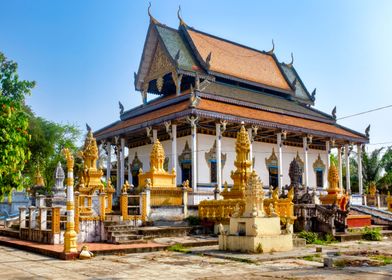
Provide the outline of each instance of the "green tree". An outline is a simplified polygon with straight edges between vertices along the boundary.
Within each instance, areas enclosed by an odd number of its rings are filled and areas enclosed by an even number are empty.
[[[382,157],[381,162],[382,160],[382,165],[386,173],[391,173],[392,171],[392,146],[389,146],[386,151]]]
[[[75,155],[78,149],[77,142],[80,135],[80,131],[76,126],[68,124],[64,125],[53,122],[40,117],[36,117],[31,110],[27,108],[29,112],[29,126],[28,130],[31,135],[31,141],[29,142],[29,146],[31,153],[31,160],[27,167],[26,177],[30,179],[30,184],[37,168],[39,168],[46,184],[48,190],[54,185],[54,172],[59,161],[65,164],[64,158],[61,152],[63,148],[69,148]]]
[[[27,131],[28,127],[28,117],[24,110],[24,106],[25,96],[31,94],[31,89],[35,87],[35,82],[20,80],[17,71],[17,63],[7,59],[4,54],[0,52],[0,197],[9,194],[12,189],[23,186],[23,180],[22,173],[26,164],[30,157],[30,153],[28,147],[28,143],[30,136]]]

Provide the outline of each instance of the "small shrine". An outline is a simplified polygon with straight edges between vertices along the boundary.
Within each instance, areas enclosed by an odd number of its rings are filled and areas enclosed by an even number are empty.
[[[249,176],[244,193],[245,197],[245,205],[243,214],[239,213],[238,209],[235,211],[230,219],[229,231],[226,233],[222,224],[219,225],[219,249],[222,250],[247,252],[258,253],[278,251],[290,251],[293,247],[292,234],[292,230],[288,228],[282,231],[281,230],[280,220],[279,216],[275,211],[273,204],[269,205],[269,214],[267,215],[264,209],[264,194],[262,182],[254,170]]]
[[[52,188],[52,192],[51,203],[52,206],[61,206],[65,209],[66,203],[66,196],[64,182],[65,176],[64,171],[62,167],[60,162],[58,162],[55,172],[54,171],[55,184]]]
[[[150,190],[151,194],[151,206],[176,205],[182,205],[182,190],[176,186],[176,174],[174,168],[170,173],[164,169],[165,157],[165,153],[162,145],[158,139],[154,142],[150,156],[150,169],[148,172],[144,172],[140,168],[138,178],[140,191],[146,189]]]
[[[330,205],[334,204],[338,205],[340,209],[344,211],[346,210],[346,206],[348,202],[348,196],[345,194],[343,192],[339,187],[339,176],[338,171],[335,165],[331,161],[331,165],[328,172],[328,180],[329,186],[327,190],[328,194],[320,196],[320,200],[323,205]]]
[[[98,150],[97,144],[95,139],[90,128],[88,127],[87,137],[86,137],[84,145],[83,150],[79,152],[79,156],[83,159],[83,170],[80,175],[80,180],[77,186],[76,185],[76,190],[80,193],[79,202],[80,205],[83,206],[80,211],[80,216],[89,216],[93,213],[92,200],[92,196],[97,190],[101,192],[104,190],[104,186],[100,179],[103,175],[103,171],[97,168]]]

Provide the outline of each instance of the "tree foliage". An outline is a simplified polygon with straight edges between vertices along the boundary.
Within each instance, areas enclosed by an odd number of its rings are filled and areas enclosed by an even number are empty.
[[[31,152],[31,160],[26,169],[27,176],[31,184],[34,175],[37,168],[39,168],[46,184],[47,189],[50,189],[54,184],[54,172],[59,161],[65,163],[64,157],[62,156],[61,152],[63,148],[69,148],[74,153],[76,153],[78,148],[77,143],[80,133],[79,129],[75,125],[65,124],[65,125],[53,122],[40,117],[35,116],[33,112],[28,107],[29,114],[29,126],[28,130],[31,135],[31,140],[29,143],[29,148]]]
[[[30,153],[28,147],[28,142],[30,138],[28,131],[28,117],[24,109],[24,104],[25,96],[31,94],[31,89],[35,87],[35,82],[20,80],[17,71],[17,63],[7,59],[4,54],[0,52],[0,197],[9,194],[12,189],[23,186],[23,180],[22,173],[26,164],[30,157]]]

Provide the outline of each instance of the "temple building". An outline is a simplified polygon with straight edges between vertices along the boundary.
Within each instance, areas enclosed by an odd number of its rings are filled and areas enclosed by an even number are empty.
[[[250,137],[250,156],[252,163],[249,171],[255,170],[267,189],[271,186],[281,188],[291,182],[288,173],[290,162],[297,157],[302,173],[301,183],[310,189],[326,189],[331,149],[338,149],[338,159],[339,187],[343,189],[342,162],[346,160],[346,174],[350,175],[349,153],[355,147],[360,158],[363,145],[369,142],[369,135],[354,131],[338,124],[336,120],[336,107],[330,115],[315,108],[316,92],[310,93],[294,67],[293,60],[289,63],[280,62],[274,53],[274,47],[268,51],[257,50],[198,30],[187,25],[178,12],[179,26],[176,30],[161,23],[153,17],[149,11],[150,21],[139,68],[135,76],[135,88],[141,95],[141,105],[126,111],[120,102],[120,119],[94,132],[97,141],[106,149],[108,156],[106,176],[113,174],[111,160],[116,154],[117,196],[126,179],[135,186],[144,185],[139,180],[139,170],[150,170],[150,155],[153,144],[159,140],[165,151],[164,169],[176,175],[176,183],[179,187],[184,181],[189,180],[193,196],[197,205],[197,194],[206,194],[203,199],[213,194],[215,187],[221,192],[226,181],[232,187],[231,171],[237,169],[234,165],[236,153],[235,139],[243,121]],[[363,190],[361,161],[358,161],[359,193]],[[350,176],[346,176],[345,187],[350,194]],[[151,100],[147,101],[147,93],[158,96]]]

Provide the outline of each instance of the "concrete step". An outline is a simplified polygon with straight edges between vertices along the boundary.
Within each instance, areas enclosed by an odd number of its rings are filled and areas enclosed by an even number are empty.
[[[338,233],[337,232],[334,236],[336,240],[341,242],[350,241],[361,240],[362,238],[362,232],[358,231],[359,232]],[[382,236],[387,237],[392,237],[392,230],[381,230],[381,232]]]
[[[121,240],[114,243],[118,244],[141,244],[148,243],[148,241],[146,240],[140,239],[142,240]]]
[[[108,232],[123,231],[132,231],[137,230],[134,226],[128,225],[110,225],[112,226],[105,227]]]
[[[113,214],[107,214],[105,220],[107,221],[120,222],[122,221],[122,217],[121,215]]]

